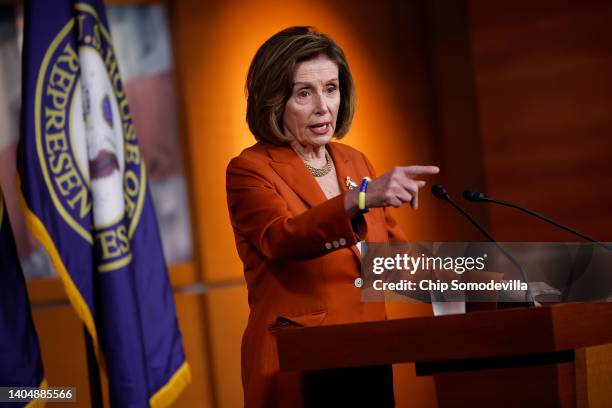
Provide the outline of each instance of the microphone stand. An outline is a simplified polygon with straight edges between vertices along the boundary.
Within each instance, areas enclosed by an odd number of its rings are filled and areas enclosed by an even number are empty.
[[[531,291],[526,273],[515,258],[502,247],[483,226],[479,223],[466,211],[455,202],[451,198],[448,193],[442,185],[437,184],[432,186],[431,190],[433,195],[438,198],[449,203],[452,206],[468,219],[487,239],[494,244],[499,251],[511,262],[516,269],[518,269],[523,279],[527,285],[526,298],[526,303],[529,308],[533,308],[535,305],[535,300]]]

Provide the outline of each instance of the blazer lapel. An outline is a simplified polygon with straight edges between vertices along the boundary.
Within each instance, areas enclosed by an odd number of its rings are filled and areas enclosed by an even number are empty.
[[[345,192],[349,191],[347,183],[347,179],[358,184],[363,176],[359,177],[352,163],[346,155],[339,149],[335,143],[329,143],[327,146],[334,163],[341,191]]]
[[[319,185],[310,173],[303,162],[295,152],[288,146],[266,146],[270,156],[274,161],[270,163],[271,166],[282,179],[311,207],[318,205],[326,200],[325,196]]]

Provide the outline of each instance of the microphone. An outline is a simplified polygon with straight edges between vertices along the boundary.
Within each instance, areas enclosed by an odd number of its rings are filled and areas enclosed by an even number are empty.
[[[441,199],[445,200],[450,198],[450,197],[446,190],[443,186],[439,184],[436,184],[431,187],[431,190],[434,196],[440,199]]]
[[[447,202],[464,215],[488,240],[492,242],[497,242],[485,228],[479,223],[467,212],[454,201],[443,186],[439,184],[436,184],[431,187],[432,194],[436,197],[442,200]]]
[[[466,211],[455,202],[450,196],[444,187],[439,184],[431,186],[431,192],[435,197],[447,202],[457,210],[469,220],[489,241],[493,243],[496,247],[513,265],[521,274],[524,281],[527,285],[526,300],[528,307],[532,308],[535,304],[534,299],[529,284],[528,279],[523,269],[515,258],[502,247],[483,226],[479,223]]]
[[[477,202],[486,201],[488,198],[484,193],[475,191],[465,190],[463,194],[463,196],[466,200],[471,201]]]
[[[558,222],[546,216],[529,209],[513,203],[487,196],[486,194],[478,191],[465,190],[463,196],[466,200],[476,202],[484,202],[497,204],[519,210],[546,222],[593,243],[597,244],[606,249],[612,250],[612,246],[608,245],[574,229]]]

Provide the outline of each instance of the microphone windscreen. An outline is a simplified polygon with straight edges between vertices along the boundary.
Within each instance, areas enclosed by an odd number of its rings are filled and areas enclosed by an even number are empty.
[[[439,184],[436,184],[431,187],[431,191],[434,196],[440,199],[444,200],[448,197],[448,193],[447,192],[443,186]]]

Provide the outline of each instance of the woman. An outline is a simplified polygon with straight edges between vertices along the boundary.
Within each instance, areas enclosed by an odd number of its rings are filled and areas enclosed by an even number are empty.
[[[362,303],[354,280],[360,276],[360,241],[405,240],[405,236],[384,208],[388,206],[397,207],[409,203],[415,210],[418,206],[418,191],[425,183],[415,177],[437,173],[439,168],[432,166],[397,167],[377,179],[371,164],[362,153],[343,144],[331,142],[332,136],[340,140],[349,130],[355,106],[355,94],[351,74],[343,51],[328,37],[309,27],[292,27],[275,34],[262,45],[252,61],[247,78],[247,123],[258,142],[230,162],[227,171],[227,200],[238,252],[243,262],[249,297],[250,314],[242,345],[242,375],[246,406],[280,406],[319,405],[331,402],[329,391],[346,405],[372,400],[379,406],[393,406],[392,376],[389,366],[326,372],[304,378],[297,374],[279,373],[276,346],[272,332],[288,320],[304,326],[386,319],[383,303]],[[365,191],[365,202],[359,204],[358,182]],[[317,400],[322,395],[326,395],[326,400]]]

